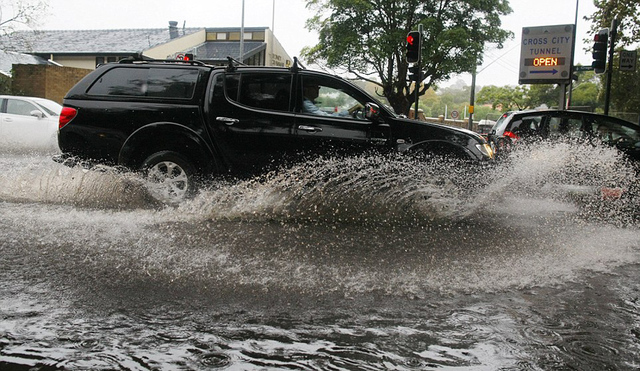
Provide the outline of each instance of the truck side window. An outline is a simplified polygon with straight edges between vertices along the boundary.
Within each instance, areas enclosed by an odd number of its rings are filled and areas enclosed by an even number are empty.
[[[238,75],[229,75],[227,78],[227,96],[231,99],[241,104],[256,108],[280,111],[289,111],[291,91],[291,74],[266,74],[262,73],[258,74],[246,73],[242,73],[238,81]]]
[[[161,68],[148,69],[142,68],[129,68],[123,67],[111,69],[97,80],[89,89],[87,93],[90,95],[103,95],[149,97],[154,97],[188,99],[193,97],[194,92],[199,73],[197,69]]]
[[[300,112],[320,116],[337,116],[349,118],[364,119],[364,103],[355,98],[355,93],[350,90],[347,86],[344,86],[337,82],[327,79],[317,78],[304,76],[302,80],[302,99]]]
[[[238,100],[239,85],[240,75],[238,74],[227,74],[225,84],[226,90],[226,94],[229,99],[237,102]]]

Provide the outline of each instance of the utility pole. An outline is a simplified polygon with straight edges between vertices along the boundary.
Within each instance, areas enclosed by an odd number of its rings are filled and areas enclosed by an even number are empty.
[[[242,0],[242,18],[241,22],[240,39],[240,44],[239,59],[240,63],[244,63],[243,56],[244,58],[244,18],[245,6],[245,2],[246,1]]]
[[[569,109],[571,108],[572,96],[574,76],[574,66],[575,44],[575,40],[577,32],[578,8],[579,10],[579,0],[576,0],[575,16],[574,20],[573,45],[573,49],[571,55],[571,63],[570,74],[571,78],[568,85],[568,98],[566,104],[566,108]],[[577,75],[576,80],[577,82]],[[566,91],[566,86],[565,89]]]

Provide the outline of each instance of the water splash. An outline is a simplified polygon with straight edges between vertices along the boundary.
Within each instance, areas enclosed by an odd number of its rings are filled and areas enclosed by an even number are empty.
[[[544,211],[549,207],[548,211],[553,212],[557,207],[572,208],[583,218],[616,224],[633,224],[638,208],[637,165],[631,162],[615,149],[604,145],[569,143],[549,143],[543,142],[517,148],[490,174],[492,178],[477,199],[481,204],[492,205],[491,209],[495,212],[509,211],[513,203],[517,204],[527,200],[536,200],[527,207],[520,209],[521,213]],[[544,205],[541,210],[533,204]]]
[[[604,200],[598,189],[604,184],[634,191],[635,173],[619,167],[619,157],[609,149],[558,145],[542,145],[515,153],[494,167],[480,168],[445,162],[424,163],[405,158],[383,159],[375,157],[327,158],[248,180],[212,183],[193,200],[177,208],[157,208],[146,200],[137,176],[111,169],[99,172],[66,168],[42,158],[0,158],[5,174],[0,180],[0,237],[2,292],[1,306],[5,311],[2,363],[28,367],[113,368],[145,369],[187,367],[343,367],[378,368],[535,369],[582,365],[583,360],[612,369],[611,354],[636,367],[637,332],[627,324],[638,322],[637,277],[639,231],[636,224],[618,225],[625,217],[623,204],[634,199]],[[585,337],[558,312],[596,329],[594,338]],[[615,297],[622,289],[613,287],[617,281],[629,290]],[[603,317],[593,323],[584,313]],[[602,308],[593,311],[593,303],[602,302]]]
[[[132,173],[124,172],[116,168],[100,167],[90,170],[78,166],[71,168],[53,162],[49,157],[35,156],[25,157],[5,156],[0,159],[0,165],[5,169],[4,176],[0,181],[0,200],[14,202],[36,202],[56,204],[68,204],[81,207],[105,209],[133,209],[159,207],[157,202],[151,198],[139,177]]]
[[[361,156],[346,158],[320,158],[308,163],[270,173],[253,179],[220,186],[202,192],[198,198],[183,207],[182,211],[194,213],[202,212],[214,218],[236,219],[303,220],[315,222],[342,223],[366,223],[417,222],[442,218],[455,218],[464,214],[465,191],[461,187],[461,183],[468,183],[467,176],[475,177],[474,169],[450,168],[458,163],[434,160],[426,164],[412,158],[393,158],[374,156]]]
[[[352,157],[324,157],[245,180],[228,181],[212,180],[205,185],[199,194],[176,209],[181,218],[268,221],[299,221],[327,223],[420,225],[445,221],[457,221],[487,213],[510,214],[515,204],[524,213],[564,212],[615,224],[632,224],[639,208],[636,170],[614,149],[602,146],[559,143],[538,144],[528,147],[522,146],[515,150],[503,161],[491,166],[479,166],[444,160],[423,160],[406,156],[365,155]],[[0,200],[69,204],[82,207],[120,210],[157,209],[162,207],[148,194],[140,175],[115,168],[103,167],[89,171],[79,166],[70,168],[49,161],[44,157],[30,158],[3,158],[4,166],[8,169],[0,183]],[[613,197],[608,196],[603,190],[614,190]],[[620,191],[622,196],[617,198],[615,191]]]

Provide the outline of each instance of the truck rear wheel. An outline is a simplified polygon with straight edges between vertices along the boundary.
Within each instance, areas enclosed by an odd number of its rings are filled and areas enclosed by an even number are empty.
[[[152,197],[161,202],[171,205],[176,205],[194,196],[197,190],[197,185],[195,179],[195,168],[187,159],[178,153],[171,151],[160,151],[149,156],[143,163],[141,167],[147,186],[147,188]]]

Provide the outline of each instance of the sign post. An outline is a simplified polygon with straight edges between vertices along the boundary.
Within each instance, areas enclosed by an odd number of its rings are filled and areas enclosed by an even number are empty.
[[[620,51],[619,66],[619,71],[630,71],[635,72],[636,68],[637,56],[637,50],[629,51],[624,50]]]
[[[573,66],[573,71],[576,72],[593,71],[594,68],[590,65],[585,66],[583,65],[579,65],[577,66]]]
[[[567,84],[571,82],[572,67],[575,33],[575,24],[559,25],[535,27],[523,27],[522,35],[519,82],[521,84]]]

